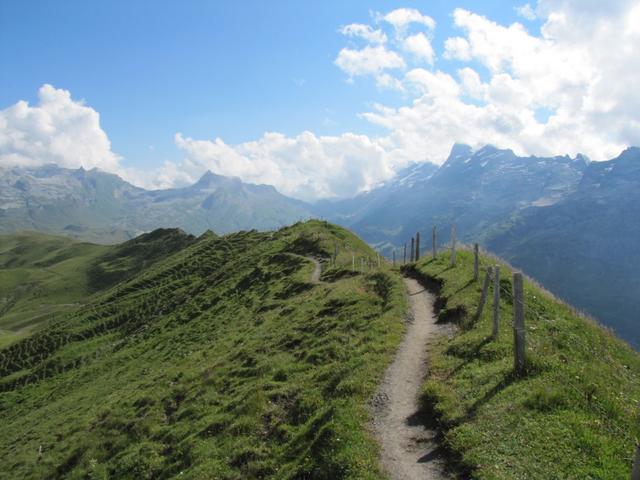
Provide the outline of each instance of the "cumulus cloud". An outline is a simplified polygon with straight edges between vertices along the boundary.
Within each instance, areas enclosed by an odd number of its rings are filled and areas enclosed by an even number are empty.
[[[397,32],[403,34],[409,25],[413,23],[421,24],[429,29],[434,29],[436,24],[433,18],[423,14],[416,9],[408,8],[398,8],[380,17],[389,24],[393,25]]]
[[[416,34],[405,38],[403,42],[403,49],[411,53],[414,57],[431,65],[434,63],[434,51],[430,42],[424,33],[420,32]]]
[[[361,116],[389,130],[388,136],[378,139],[395,162],[428,160],[442,164],[453,142],[463,142],[478,146],[488,143],[515,150],[519,154],[551,155],[585,153],[597,161],[615,156],[626,146],[640,143],[640,97],[634,87],[640,80],[640,58],[634,53],[640,34],[640,8],[634,0],[619,0],[605,4],[595,1],[561,0],[540,0],[536,6],[520,9],[520,13],[531,18],[534,13],[543,24],[539,34],[529,32],[521,23],[501,24],[479,14],[463,9],[454,9],[453,21],[460,34],[445,40],[442,59],[431,72],[422,68],[408,68],[400,77],[389,71],[386,82],[392,84],[394,77],[413,97],[407,105],[397,108],[379,105]],[[455,77],[445,71],[449,60],[472,63],[457,69]],[[401,43],[398,52],[408,51]]]
[[[404,59],[397,53],[387,49],[383,46],[367,46],[359,50],[347,48],[343,48],[339,53],[334,63],[351,77],[362,75],[373,75],[378,74],[384,70],[391,69],[404,68],[405,64]]]
[[[294,197],[307,200],[330,197],[347,197],[369,188],[392,176],[395,167],[382,147],[367,136],[348,133],[338,136],[319,136],[307,131],[293,137],[289,137],[279,133],[266,133],[258,140],[231,146],[219,138],[212,140],[197,140],[176,133],[175,144],[187,155],[181,165],[165,164],[170,177],[177,169],[193,181],[207,169],[222,175],[239,177],[250,183],[265,183],[273,185],[281,192]]]
[[[383,44],[387,42],[387,36],[381,29],[373,29],[371,26],[362,24],[350,24],[341,28],[340,31],[343,35],[353,37],[358,37],[374,44]]]
[[[110,141],[100,125],[100,118],[98,112],[83,103],[72,99],[69,91],[55,88],[45,83],[38,91],[38,104],[32,107],[24,100],[0,111],[0,166],[37,166],[48,163],[55,163],[65,167],[76,168],[82,166],[86,168],[100,167],[105,170],[116,171],[119,167],[120,157],[111,151]]]
[[[515,8],[518,15],[527,20],[532,21],[536,19],[537,18],[536,14],[534,10],[529,3],[526,3],[526,4],[519,6]]]

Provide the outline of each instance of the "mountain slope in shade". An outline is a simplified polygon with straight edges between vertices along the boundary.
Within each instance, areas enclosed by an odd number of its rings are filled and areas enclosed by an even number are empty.
[[[640,148],[628,148],[618,158],[605,162],[594,162],[589,165],[576,191],[554,205],[527,208],[511,229],[487,241],[487,246],[540,281],[550,290],[611,326],[636,347],[640,347],[640,250],[637,245],[640,234]]]
[[[465,145],[455,145],[445,163],[436,170],[429,164],[418,165],[407,175],[400,175],[385,187],[385,200],[369,207],[356,217],[334,216],[328,215],[329,219],[348,225],[370,242],[377,244],[391,243],[398,244],[405,241],[418,230],[430,231],[433,224],[451,224],[454,220],[458,225],[459,231],[476,238],[486,236],[520,210],[529,206],[552,204],[576,188],[589,161],[583,156],[572,158],[567,156],[547,158],[531,157],[518,157],[510,150],[503,150],[488,146],[476,151]],[[440,232],[443,241],[448,238],[448,232]],[[338,202],[334,208],[340,212],[342,202]],[[380,192],[372,191],[369,196],[376,197]]]
[[[406,195],[407,189],[411,188],[417,190],[427,182],[439,168],[433,163],[415,163],[402,170],[391,180],[374,189],[360,194],[353,198],[340,200],[322,200],[314,206],[314,212],[317,216],[330,218],[346,225],[353,225],[365,218],[373,211],[383,208],[388,202],[393,202],[395,197]]]
[[[82,169],[72,170],[50,165],[33,169],[0,169],[0,233],[10,233],[23,230],[34,230],[48,233],[61,234],[102,243],[113,243],[128,239],[144,232],[163,227],[179,228],[198,235],[209,229],[222,233],[247,229],[269,230],[309,217],[307,204],[279,194],[272,186],[245,184],[238,179],[219,176],[207,171],[197,183],[189,187],[152,191],[148,191],[131,185],[117,176],[94,169],[89,171]]]

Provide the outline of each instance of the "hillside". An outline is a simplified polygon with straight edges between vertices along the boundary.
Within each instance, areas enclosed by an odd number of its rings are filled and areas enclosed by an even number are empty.
[[[86,267],[107,251],[108,247],[84,243],[79,243],[65,237],[55,237],[37,233],[23,233],[21,234],[0,236],[0,347],[13,342],[27,335],[41,324],[78,307],[80,303],[89,293]]]
[[[158,228],[179,228],[191,234],[199,235],[210,229],[222,234],[252,228],[263,230],[274,229],[311,216],[305,203],[283,196],[271,186],[247,184],[236,178],[224,177],[207,172],[194,184],[188,187],[149,191],[133,186],[116,175],[94,169],[87,171],[82,168],[75,170],[48,165],[37,168],[0,168],[0,233],[12,233],[23,230],[34,230],[51,234],[62,235],[96,243],[111,244],[121,242]]]
[[[473,282],[473,255],[469,252],[459,252],[456,267],[451,268],[449,253],[440,253],[437,259],[424,258],[406,269],[437,293],[440,322],[455,322],[459,329],[454,335],[443,337],[430,349],[430,377],[424,385],[422,397],[424,419],[434,418],[443,432],[443,443],[453,464],[471,477],[480,479],[529,478],[621,479],[629,477],[635,448],[635,439],[640,437],[640,425],[637,404],[640,394],[640,357],[629,346],[595,323],[583,317],[531,282],[525,281],[526,372],[521,376],[513,374],[513,315],[511,273],[509,266],[491,257],[481,258],[481,272],[489,265],[500,264],[501,273],[500,330],[497,341],[491,340],[492,320],[492,287],[483,314],[474,322],[481,289],[480,282]]]
[[[111,286],[189,244],[195,238],[176,229],[158,230],[116,246],[107,246],[76,242],[72,239],[29,232],[11,235],[0,235],[0,346],[7,345],[26,336],[43,325],[82,306],[91,294]]]
[[[606,324],[614,327],[618,334],[640,349],[640,309],[637,302],[640,297],[640,252],[636,246],[640,234],[640,148],[629,148],[615,159],[605,162],[592,162],[575,191],[557,204],[524,209],[508,230],[490,239],[487,246],[541,282],[554,293],[593,315]]]
[[[404,292],[400,278],[384,268],[352,273],[352,254],[358,260],[375,255],[363,242],[345,230],[313,220],[272,233],[244,232],[223,236],[207,235],[108,289],[93,294],[84,305],[27,338],[0,351],[0,449],[2,478],[297,478],[382,478],[377,465],[377,448],[366,427],[369,421],[366,406],[403,332]],[[319,282],[313,281],[313,257],[325,264]],[[335,268],[329,260],[336,247],[339,252]]]

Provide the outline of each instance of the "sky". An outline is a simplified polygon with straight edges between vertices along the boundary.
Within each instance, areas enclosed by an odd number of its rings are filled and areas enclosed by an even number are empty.
[[[145,188],[165,188],[193,183],[207,170],[251,182],[271,184],[287,195],[306,200],[349,197],[382,183],[411,162],[444,163],[454,142],[514,149],[517,154],[545,156],[584,153],[594,160],[612,159],[626,147],[640,143],[640,0],[441,1],[211,1],[0,1],[0,167],[36,166],[52,162],[70,168],[101,168]]]

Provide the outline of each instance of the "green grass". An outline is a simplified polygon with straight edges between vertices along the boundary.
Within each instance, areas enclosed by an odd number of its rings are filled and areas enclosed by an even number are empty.
[[[629,477],[636,438],[640,437],[640,425],[637,405],[640,398],[640,357],[628,345],[594,322],[583,317],[529,281],[525,281],[525,303],[527,372],[520,376],[513,375],[513,349],[511,272],[507,265],[501,264],[500,334],[496,342],[490,339],[492,320],[492,288],[484,312],[476,323],[473,319],[480,295],[482,276],[478,282],[472,281],[473,254],[465,251],[459,253],[456,267],[451,268],[449,254],[420,260],[414,273],[438,292],[439,315],[440,321],[455,321],[459,327],[453,336],[440,339],[430,352],[430,377],[424,385],[421,400],[425,416],[435,416],[444,432],[444,441],[452,462],[468,475],[478,479],[526,478],[618,479]],[[482,257],[482,268],[496,263],[495,259]]]
[[[67,312],[73,311],[88,293],[85,266],[106,252],[108,247],[76,242],[69,239],[36,233],[23,233],[21,234],[0,236],[0,347],[8,345],[26,336],[43,324]]]
[[[158,230],[116,246],[106,246],[78,242],[71,239],[32,232],[0,236],[0,348],[26,337],[46,324],[74,311],[87,301],[91,294],[108,287],[140,271],[193,241],[193,237],[178,230]]]
[[[369,417],[366,406],[401,337],[406,306],[401,277],[384,267],[365,272],[351,272],[352,257],[376,256],[358,237],[324,222],[310,221],[271,233],[245,232],[219,237],[208,235],[106,290],[95,293],[82,307],[0,352],[0,478],[188,478],[371,479],[384,478],[378,468],[378,448],[367,428]],[[308,283],[314,264],[299,255],[323,259],[325,266],[321,284]],[[327,267],[335,244],[339,249],[337,266]]]

